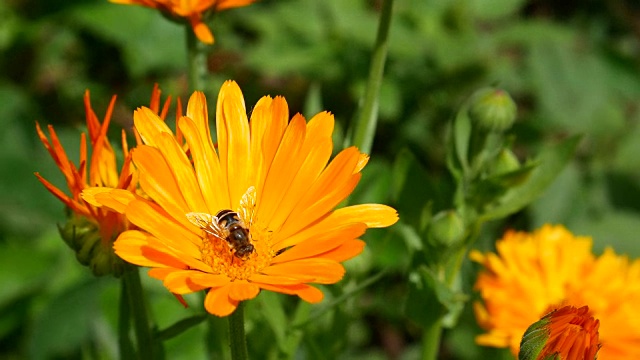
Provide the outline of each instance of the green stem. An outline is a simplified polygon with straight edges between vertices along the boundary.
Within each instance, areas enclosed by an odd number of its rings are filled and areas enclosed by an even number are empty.
[[[130,314],[131,312],[128,292],[124,276],[121,280],[121,291],[119,305],[118,332],[118,339],[120,359],[128,359],[135,356],[135,351],[129,335],[130,323]]]
[[[123,277],[124,284],[129,302],[130,314],[133,319],[133,323],[137,341],[138,355],[139,359],[153,359],[153,342],[146,304],[139,274],[139,269],[136,267],[124,272]]]
[[[363,153],[370,153],[377,125],[378,109],[378,98],[383,78],[384,68],[388,47],[388,36],[391,20],[393,4],[393,0],[384,0],[374,49],[372,57],[368,81],[362,105],[358,116],[356,120],[355,129],[353,136],[353,145],[357,146]]]
[[[248,355],[246,341],[244,326],[244,307],[243,302],[239,302],[237,309],[229,316],[229,331],[231,354],[231,358],[234,360],[244,360],[248,359]]]
[[[423,351],[421,360],[433,360],[437,359],[439,351],[440,345],[441,334],[442,334],[441,320],[436,320],[430,327],[426,328],[423,334],[422,341]]]
[[[190,26],[185,26],[187,35],[187,48],[189,84],[191,91],[206,91],[206,82],[208,70],[207,67],[207,45],[198,40]]]
[[[433,360],[437,359],[442,333],[442,317],[434,318],[433,322],[425,328],[422,339],[423,355],[422,360]],[[462,266],[462,263],[467,252],[467,246],[463,246],[442,268],[441,274],[442,279],[449,288],[453,290],[454,285]],[[466,244],[473,244],[477,240],[482,225],[481,221],[477,220],[470,225],[471,230],[466,240]]]

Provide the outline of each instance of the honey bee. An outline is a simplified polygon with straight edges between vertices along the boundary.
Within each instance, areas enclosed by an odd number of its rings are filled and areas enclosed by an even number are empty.
[[[227,209],[220,210],[215,216],[207,213],[199,212],[191,212],[186,214],[187,219],[194,225],[198,227],[204,231],[209,235],[225,241],[235,256],[242,260],[246,260],[255,250],[252,242],[251,235],[249,230],[252,224],[256,201],[256,193],[255,189],[252,185],[242,197],[238,211]]]

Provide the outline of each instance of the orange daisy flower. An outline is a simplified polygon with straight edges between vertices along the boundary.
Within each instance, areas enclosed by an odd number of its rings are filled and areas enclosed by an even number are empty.
[[[109,141],[107,134],[116,99],[113,95],[102,123],[98,118],[91,106],[89,90],[86,90],[84,97],[86,120],[90,144],[91,155],[89,160],[86,134],[82,133],[80,139],[80,159],[78,167],[69,159],[53,127],[49,124],[50,141],[37,121],[36,130],[40,139],[63,174],[70,192],[70,196],[45,179],[37,171],[35,175],[50,192],[65,204],[70,211],[71,216],[68,223],[60,229],[62,237],[75,252],[80,262],[91,267],[95,275],[111,273],[119,274],[122,270],[120,260],[113,254],[112,243],[116,236],[131,226],[123,215],[113,211],[93,206],[81,199],[81,193],[85,188],[97,187],[123,189],[137,193],[137,180],[136,173],[131,165],[131,156],[124,131],[122,131],[122,148],[125,158],[122,168],[118,171],[115,153]],[[151,107],[156,114],[160,109],[160,91],[156,84],[152,93]],[[170,99],[166,100],[161,115],[163,119],[166,114]]]
[[[627,257],[617,255],[609,248],[601,256],[595,257],[591,251],[591,239],[587,237],[577,237],[561,226],[546,225],[532,233],[509,231],[496,244],[497,254],[472,251],[470,257],[486,269],[479,275],[475,286],[480,292],[483,302],[474,304],[478,324],[489,332],[477,337],[476,341],[481,345],[499,347],[510,347],[515,356],[518,352],[521,338],[528,326],[544,315],[555,309],[568,305],[579,307],[588,305],[590,311],[589,315],[600,320],[599,334],[602,347],[598,354],[600,359],[631,359],[640,358],[640,311],[637,306],[640,302],[640,260],[629,261]]]
[[[547,359],[570,360],[594,360],[600,347],[598,330],[599,326],[599,321],[590,316],[588,306],[584,306],[578,309],[572,306],[565,306],[546,315],[527,329],[522,339],[520,352],[518,356],[518,360],[543,360]]]
[[[109,0],[114,3],[130,5],[139,5],[157,9],[173,17],[184,18],[188,21],[199,40],[210,45],[214,43],[214,38],[212,32],[203,20],[205,12],[211,10],[216,12],[231,8],[246,6],[257,0],[162,0]]]
[[[357,255],[363,250],[364,242],[358,239],[369,227],[388,227],[398,220],[396,211],[388,206],[376,204],[356,205],[334,209],[353,191],[369,158],[354,147],[343,150],[330,162],[334,117],[326,112],[315,115],[308,123],[299,113],[289,121],[287,102],[281,97],[264,97],[254,106],[249,123],[242,93],[236,82],[228,81],[222,87],[218,98],[216,119],[218,144],[214,145],[209,129],[208,114],[205,97],[201,92],[195,92],[188,101],[187,114],[177,122],[189,147],[188,153],[176,142],[169,128],[150,109],[140,108],[134,114],[135,125],[145,144],[133,150],[133,161],[139,172],[141,187],[155,203],[122,191],[85,190],[84,196],[87,201],[122,211],[140,230],[127,231],[120,235],[114,245],[116,253],[128,262],[152,268],[149,275],[162,281],[172,293],[183,294],[209,289],[204,304],[207,311],[218,316],[226,316],[233,312],[240,301],[253,299],[262,289],[295,295],[313,304],[322,300],[323,293],[311,284],[333,284],[343,277],[345,270],[340,263]]]

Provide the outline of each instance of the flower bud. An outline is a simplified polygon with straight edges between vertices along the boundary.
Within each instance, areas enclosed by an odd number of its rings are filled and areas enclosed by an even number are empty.
[[[442,211],[438,213],[433,217],[428,231],[429,239],[432,243],[434,245],[449,247],[457,245],[463,240],[465,233],[465,228],[463,220],[455,210],[449,210],[447,211]]]
[[[506,91],[494,88],[485,88],[479,90],[473,95],[469,113],[472,122],[488,132],[504,132],[512,126],[516,118],[517,108],[515,103]]]
[[[492,175],[500,175],[509,173],[516,170],[520,168],[520,163],[518,159],[514,153],[510,150],[506,148],[503,148],[498,155],[493,164]]]
[[[124,269],[124,263],[114,252],[111,242],[105,244],[98,226],[81,216],[71,213],[68,218],[68,220],[63,226],[59,226],[59,231],[61,236],[67,245],[75,252],[77,260],[83,265],[90,267],[95,276],[101,276],[111,274],[117,277],[121,275]]]
[[[522,339],[518,359],[523,360],[594,360],[600,347],[598,330],[599,326],[599,321],[590,316],[588,306],[577,308],[570,306],[565,306],[546,315],[527,329]]]

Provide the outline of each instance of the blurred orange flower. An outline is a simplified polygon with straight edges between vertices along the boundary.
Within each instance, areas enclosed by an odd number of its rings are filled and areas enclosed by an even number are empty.
[[[221,88],[217,104],[216,123],[218,144],[214,145],[210,132],[206,99],[202,93],[196,92],[190,97],[186,116],[177,121],[189,148],[188,154],[176,141],[170,129],[150,109],[140,108],[134,114],[135,125],[145,144],[133,150],[133,161],[139,172],[141,187],[155,203],[120,191],[86,190],[83,195],[89,202],[121,210],[141,230],[125,231],[115,242],[115,252],[128,262],[152,268],[149,275],[162,281],[171,292],[182,294],[208,289],[204,305],[207,311],[218,316],[226,316],[233,312],[240,301],[253,299],[262,289],[295,295],[311,303],[321,302],[324,294],[310,283],[331,284],[339,281],[346,272],[341,262],[359,255],[365,243],[358,239],[369,228],[390,226],[398,220],[396,211],[388,206],[376,204],[355,205],[334,209],[353,191],[369,158],[354,147],[343,150],[330,162],[334,117],[327,112],[319,113],[308,122],[298,113],[289,122],[288,105],[283,97],[264,97],[255,105],[249,123],[242,93],[236,82],[227,81]]]
[[[48,125],[50,140],[36,121],[36,130],[40,139],[64,176],[70,194],[68,195],[36,172],[36,176],[49,191],[66,205],[70,212],[69,222],[61,229],[61,234],[66,242],[74,249],[80,262],[91,267],[96,276],[111,272],[109,265],[112,261],[107,254],[113,254],[112,245],[114,238],[125,230],[130,228],[130,224],[124,216],[108,209],[92,206],[81,199],[81,193],[85,188],[96,187],[122,189],[133,192],[138,192],[136,171],[131,165],[131,157],[124,130],[122,132],[122,149],[125,160],[119,172],[116,162],[116,155],[107,136],[115,103],[116,95],[112,98],[102,122],[101,123],[91,106],[89,90],[84,96],[86,118],[90,147],[87,146],[86,134],[82,133],[80,139],[80,159],[77,166],[69,159],[53,127]],[[152,93],[151,107],[156,114],[160,109],[160,91],[156,84]],[[166,100],[161,114],[164,119],[171,99]]]
[[[208,10],[216,11],[220,11],[231,8],[246,6],[257,0],[109,0],[114,3],[132,5],[139,5],[157,9],[164,13],[174,17],[185,18],[190,24],[194,32],[200,41],[209,44],[214,44],[214,39],[213,34],[209,28],[204,22],[204,15]]]
[[[640,301],[640,260],[629,261],[627,257],[617,255],[609,248],[601,256],[595,257],[591,251],[591,239],[587,237],[577,237],[561,226],[546,225],[533,233],[509,231],[496,244],[497,253],[483,254],[474,250],[469,256],[485,268],[478,277],[475,287],[480,293],[484,303],[474,303],[478,324],[489,332],[476,338],[480,345],[499,347],[510,347],[515,356],[518,352],[521,338],[527,327],[552,310],[568,305],[579,307],[587,305],[590,310],[589,314],[600,321],[599,335],[602,347],[598,354],[600,359],[640,359],[640,311],[637,305]]]

